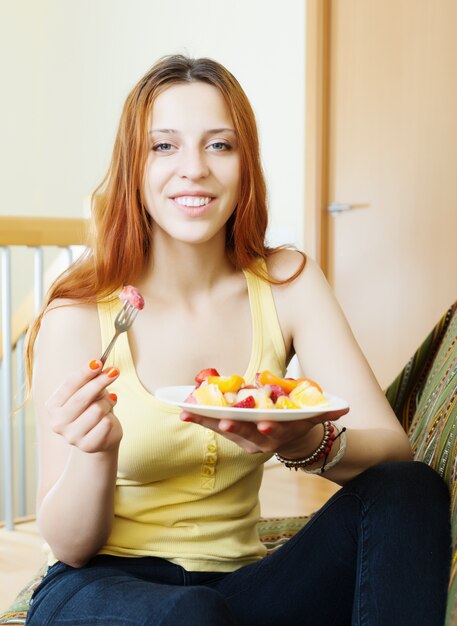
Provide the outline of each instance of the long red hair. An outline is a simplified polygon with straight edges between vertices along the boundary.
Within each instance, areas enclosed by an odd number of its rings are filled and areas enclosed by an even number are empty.
[[[58,298],[68,298],[85,302],[95,302],[126,284],[133,284],[147,266],[151,253],[151,236],[152,220],[143,201],[143,176],[149,149],[148,130],[153,103],[159,94],[172,84],[201,81],[219,88],[230,110],[239,145],[241,178],[239,201],[226,226],[226,251],[236,269],[251,269],[264,279],[273,283],[290,282],[300,274],[306,262],[305,256],[300,268],[287,281],[278,281],[265,275],[255,261],[260,258],[265,259],[281,248],[269,248],[264,241],[268,220],[265,182],[261,166],[257,128],[253,111],[246,95],[235,77],[222,65],[208,58],[193,59],[180,55],[170,55],[162,58],[144,75],[127,97],[122,113],[109,168],[105,178],[92,194],[92,212],[88,246],[84,255],[53,283],[46,297],[41,314],[36,318],[29,331],[26,356],[26,366],[30,382],[32,369],[33,348],[44,312],[52,301]]]

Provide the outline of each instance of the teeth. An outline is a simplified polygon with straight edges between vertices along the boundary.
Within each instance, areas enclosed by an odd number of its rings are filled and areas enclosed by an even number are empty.
[[[181,196],[174,198],[176,202],[183,206],[198,207],[206,205],[210,202],[212,198],[208,197],[190,196]]]

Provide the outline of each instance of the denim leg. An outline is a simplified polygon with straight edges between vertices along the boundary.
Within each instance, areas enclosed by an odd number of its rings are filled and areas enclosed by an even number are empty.
[[[356,589],[354,599],[353,626],[380,626],[386,624],[396,624],[420,626],[440,626],[444,624],[451,555],[451,545],[449,513],[449,493],[446,485],[439,475],[422,462],[398,464],[388,464],[372,468],[351,483],[350,490],[359,494],[364,503],[365,512],[362,518]]]
[[[215,590],[205,586],[188,586],[180,589],[179,595],[173,594],[169,601],[161,621],[152,621],[146,623],[157,626],[237,626],[238,624],[232,612],[223,596]]]
[[[449,496],[447,487],[438,474],[422,463],[389,463],[370,468],[344,486],[310,521],[303,529],[284,546],[261,561],[226,576],[216,587],[227,599],[241,626],[281,626],[293,623],[309,626],[443,626],[450,560]]]
[[[27,626],[217,626],[237,626],[235,621],[222,595],[215,590],[204,586],[185,586],[181,568],[166,562],[159,563],[160,559],[115,559],[104,559],[79,570],[59,563],[52,569],[35,596],[27,620]],[[167,582],[156,582],[160,578]]]
[[[287,626],[291,623],[306,626],[443,626],[450,558],[449,496],[447,487],[437,474],[425,465],[417,462],[384,464],[368,469],[342,488],[312,519],[303,530],[270,556],[225,576],[197,573],[189,577],[179,567],[160,559],[124,559],[116,557],[96,557],[90,566],[77,570],[59,563],[53,567],[35,596],[27,621],[27,626],[95,626],[236,626]]]

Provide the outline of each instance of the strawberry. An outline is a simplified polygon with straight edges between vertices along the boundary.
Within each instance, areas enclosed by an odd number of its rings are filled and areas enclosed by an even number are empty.
[[[120,292],[119,297],[124,303],[126,302],[132,307],[141,311],[144,307],[144,299],[136,288],[130,285],[128,285],[123,287],[122,291]]]
[[[233,408],[255,408],[256,404],[254,397],[251,395],[237,403],[232,405]]]
[[[220,376],[217,370],[213,368],[207,368],[202,370],[195,376],[194,380],[199,384],[200,384],[205,380],[211,376]]]
[[[271,400],[275,403],[276,403],[278,398],[281,396],[287,396],[287,394],[284,390],[280,385],[272,384],[273,385],[269,385],[271,390],[270,395]]]

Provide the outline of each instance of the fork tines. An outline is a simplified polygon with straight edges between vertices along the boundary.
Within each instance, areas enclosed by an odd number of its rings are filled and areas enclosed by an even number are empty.
[[[129,326],[130,327],[135,319],[138,313],[139,309],[132,306],[129,302],[125,301],[117,316],[117,320],[120,324]]]

